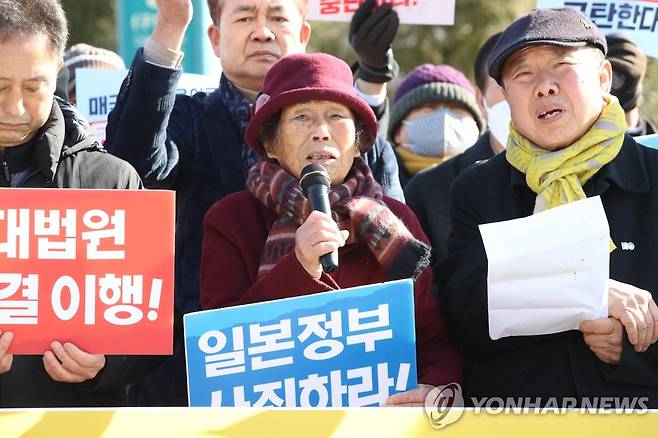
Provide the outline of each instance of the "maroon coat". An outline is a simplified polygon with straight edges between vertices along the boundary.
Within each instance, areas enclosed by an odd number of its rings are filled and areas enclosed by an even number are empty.
[[[201,304],[203,309],[211,309],[291,297],[387,281],[387,274],[364,243],[351,244],[339,249],[340,268],[337,272],[330,274],[323,273],[319,280],[313,279],[298,261],[294,252],[286,256],[263,278],[256,280],[264,245],[277,214],[266,207],[251,194],[244,191],[227,196],[213,205],[205,216],[201,264]],[[444,327],[437,302],[431,295],[432,274],[428,267],[418,278],[414,288],[417,342],[418,382],[435,385],[461,381],[460,359]],[[389,197],[384,197],[384,201],[395,215],[402,220],[413,235],[422,241],[428,242],[416,218],[407,206]]]

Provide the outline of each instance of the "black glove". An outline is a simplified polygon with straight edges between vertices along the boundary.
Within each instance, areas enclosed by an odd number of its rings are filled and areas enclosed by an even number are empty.
[[[399,19],[397,13],[392,7],[390,3],[384,3],[373,12],[376,0],[367,0],[358,8],[351,21],[349,35],[349,41],[355,51],[358,58],[359,65],[357,76],[366,82],[384,83],[393,79],[399,73],[399,67],[393,56],[391,45],[399,26]]]

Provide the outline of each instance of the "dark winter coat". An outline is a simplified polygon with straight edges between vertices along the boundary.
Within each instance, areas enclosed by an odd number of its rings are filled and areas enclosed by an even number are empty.
[[[432,246],[434,262],[438,262],[447,255],[447,240],[452,230],[449,214],[450,203],[449,198],[450,187],[459,174],[471,165],[479,161],[488,159],[494,155],[490,140],[490,133],[488,132],[479,138],[475,144],[462,153],[438,165],[422,171],[415,175],[404,188],[405,197],[407,204],[416,215]]]
[[[536,196],[525,183],[525,175],[511,166],[503,153],[464,171],[454,183],[451,194],[451,216],[454,232],[448,243],[448,255],[436,270],[440,301],[448,326],[461,349],[464,366],[464,391],[466,398],[487,396],[516,397],[542,397],[545,404],[549,397],[649,397],[649,407],[658,408],[658,344],[651,345],[645,353],[635,353],[624,331],[623,350],[619,365],[610,365],[599,360],[584,342],[582,333],[576,330],[548,335],[507,337],[494,341],[489,338],[487,299],[487,261],[478,225],[532,215]],[[600,195],[610,226],[610,234],[617,247],[610,255],[610,278],[650,291],[658,300],[658,198],[658,151],[641,146],[627,135],[619,155],[583,186],[586,196]],[[634,250],[628,250],[630,245],[621,246],[621,242],[634,242]]]
[[[192,96],[176,95],[176,87],[182,71],[156,65],[145,61],[142,48],[135,56],[130,70],[122,85],[114,108],[108,118],[106,146],[110,152],[129,162],[137,169],[147,188],[163,188],[176,190],[175,297],[176,308],[183,313],[199,310],[199,269],[200,265],[203,217],[213,203],[229,194],[244,190],[248,170],[242,155],[243,139],[238,125],[223,101],[219,89],[209,94],[199,92]],[[186,405],[187,401],[183,345],[179,343],[175,347],[175,358],[162,366],[155,375],[147,377],[145,383],[150,389],[137,396],[141,405]],[[391,147],[381,136],[365,158],[370,166],[376,180],[382,185],[385,194],[398,199],[404,199],[398,178],[396,161]]]
[[[4,186],[37,188],[106,189],[137,189],[143,186],[135,170],[127,163],[109,154],[90,136],[88,124],[73,106],[56,98],[48,121],[31,141],[24,145],[4,149],[4,158],[10,175],[9,182],[4,174],[0,179]],[[72,407],[117,406],[125,405],[125,385],[142,377],[162,359],[157,357],[125,356],[106,356],[106,364],[94,379],[78,384],[54,382],[45,371],[41,356],[15,356],[11,369],[0,376],[0,407]]]

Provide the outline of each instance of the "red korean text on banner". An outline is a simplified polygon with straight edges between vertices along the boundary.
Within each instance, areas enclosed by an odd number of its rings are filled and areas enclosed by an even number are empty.
[[[90,353],[115,354],[172,354],[174,239],[174,193],[168,191],[104,190],[0,189],[0,320],[0,330],[15,333],[10,352],[16,354],[40,354],[49,349],[51,341],[70,342]]]
[[[320,14],[325,15],[329,15],[341,13],[354,13],[365,0],[319,0],[320,4]],[[384,3],[391,3],[394,8],[416,6],[419,0],[378,0],[376,5],[380,5]]]

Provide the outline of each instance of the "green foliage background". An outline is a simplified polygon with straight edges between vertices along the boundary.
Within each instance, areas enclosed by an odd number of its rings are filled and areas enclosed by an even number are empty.
[[[480,45],[492,34],[505,28],[513,19],[530,11],[536,4],[535,0],[494,1],[488,0],[456,0],[455,26],[416,26],[404,25],[400,27],[394,46],[394,51],[401,68],[401,78],[417,65],[427,62],[436,64],[443,63],[449,64],[461,70],[473,80],[473,60]],[[81,42],[116,50],[117,39],[114,12],[115,8],[114,0],[61,0],[70,22],[70,44]],[[351,62],[355,57],[347,41],[348,23],[335,23],[313,22],[313,33],[309,50],[328,52]],[[650,59],[647,75],[644,85],[644,102],[641,108],[644,115],[658,124],[658,60]],[[396,85],[394,82],[388,89],[394,90]],[[434,0],[439,4],[442,0]]]

